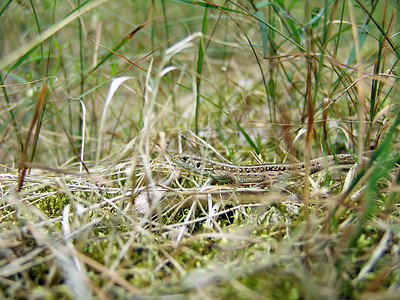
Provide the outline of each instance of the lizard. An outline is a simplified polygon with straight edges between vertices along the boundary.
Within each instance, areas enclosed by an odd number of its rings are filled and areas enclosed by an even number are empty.
[[[223,163],[219,162],[193,154],[178,154],[172,157],[172,161],[180,168],[202,176],[209,177],[215,181],[221,183],[237,183],[241,184],[262,183],[272,184],[277,181],[281,176],[287,176],[293,179],[301,177],[305,175],[305,162],[291,163],[273,163],[250,165],[238,165]],[[338,165],[352,165],[356,163],[352,154],[337,154],[310,160],[310,166],[309,173],[312,174],[331,166]],[[368,158],[363,158],[364,162]]]

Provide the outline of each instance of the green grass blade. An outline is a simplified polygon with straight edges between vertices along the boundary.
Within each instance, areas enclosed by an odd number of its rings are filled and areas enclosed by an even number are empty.
[[[224,6],[220,6],[215,4],[211,4],[206,2],[201,1],[183,0],[173,0],[171,1],[177,2],[186,3],[184,4],[194,5],[206,8],[207,9],[209,8],[214,9],[218,9],[218,7],[224,10],[224,11],[233,12],[241,14],[243,14],[243,12],[238,10],[232,9]]]
[[[263,20],[263,22],[259,21],[258,22],[262,39],[263,51],[263,55],[265,58],[268,47],[268,27],[265,25],[266,21],[264,14],[260,11],[257,11],[253,13],[256,16],[261,20]]]
[[[370,28],[368,25],[364,24],[359,30],[358,35],[359,45],[360,49],[361,49],[368,35],[368,30],[369,32]],[[352,65],[354,62],[356,57],[356,53],[355,46],[353,46],[349,56],[349,58],[347,62],[347,65]]]
[[[238,129],[242,134],[245,138],[248,143],[251,147],[257,154],[261,154],[261,151],[253,141],[247,133],[240,125],[238,122],[235,122]]]
[[[202,29],[202,36],[201,36],[199,44],[198,57],[196,73],[196,96],[195,119],[195,131],[197,135],[199,131],[199,126],[198,121],[199,123],[200,98],[200,95],[201,77],[203,65],[203,61],[206,49],[205,48],[205,37],[207,33],[208,13],[208,9],[209,8],[205,7],[203,16]]]
[[[9,1],[3,4],[5,5],[1,8],[0,13],[0,17],[1,17],[3,13],[4,13],[7,8],[11,3],[13,0],[7,0]]]

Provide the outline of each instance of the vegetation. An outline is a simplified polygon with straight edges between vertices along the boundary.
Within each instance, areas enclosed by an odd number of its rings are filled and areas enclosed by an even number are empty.
[[[266,1],[211,1],[207,0],[117,1],[9,1],[0,4],[0,258],[0,298],[31,299],[144,299],[168,296],[172,298],[247,299],[397,299],[400,292],[399,220],[399,106],[400,10],[396,0]],[[337,153],[353,153],[356,160],[369,155],[369,162],[357,165],[349,171],[330,169],[294,182],[284,180],[273,186],[207,185],[206,179],[175,169],[169,156],[184,151],[219,160],[226,159],[233,163],[294,162]]]

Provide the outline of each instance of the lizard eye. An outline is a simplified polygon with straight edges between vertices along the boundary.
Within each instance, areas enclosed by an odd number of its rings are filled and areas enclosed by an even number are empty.
[[[197,168],[200,168],[201,167],[201,163],[199,161],[196,165]]]
[[[185,163],[188,159],[188,156],[183,156],[182,159]]]

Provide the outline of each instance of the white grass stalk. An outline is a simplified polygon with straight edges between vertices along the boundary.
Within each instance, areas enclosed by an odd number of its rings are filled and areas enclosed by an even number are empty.
[[[96,161],[95,166],[97,167],[100,159],[100,155],[103,143],[104,135],[104,129],[106,121],[107,114],[108,108],[115,93],[119,86],[127,80],[131,78],[131,77],[126,76],[124,77],[118,77],[112,80],[112,81],[108,94],[106,98],[105,104],[103,108],[102,115],[100,120],[100,124],[98,132],[98,139],[96,155]]]

